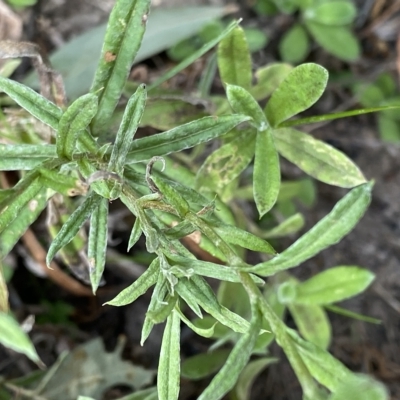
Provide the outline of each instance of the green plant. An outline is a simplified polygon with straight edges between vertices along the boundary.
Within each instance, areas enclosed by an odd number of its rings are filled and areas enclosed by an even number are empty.
[[[101,57],[90,92],[80,97],[67,107],[62,108],[22,84],[0,77],[0,89],[36,118],[52,129],[51,140],[21,136],[6,137],[7,144],[0,144],[0,171],[20,171],[21,178],[15,186],[0,190],[0,253],[3,258],[56,194],[64,200],[57,202],[59,208],[73,196],[80,196],[63,217],[48,251],[47,264],[60,251],[73,241],[88,219],[87,255],[90,264],[89,279],[95,294],[104,270],[108,235],[107,222],[109,201],[120,199],[136,218],[129,240],[129,249],[144,235],[148,252],[155,256],[148,268],[135,282],[106,304],[116,306],[128,305],[154,286],[142,331],[142,343],[146,340],[155,324],[166,321],[158,370],[158,399],[178,399],[180,376],[180,326],[182,321],[198,334],[207,337],[218,336],[221,342],[233,339],[234,345],[224,364],[198,399],[220,399],[239,382],[239,392],[246,396],[250,377],[273,360],[261,359],[246,366],[252,354],[265,354],[267,345],[275,339],[285,352],[301,384],[305,399],[334,399],[343,387],[365,385],[365,378],[354,374],[325,350],[330,339],[310,331],[306,325],[308,313],[320,314],[334,303],[359,293],[374,279],[371,273],[357,267],[338,267],[322,273],[303,283],[298,282],[286,272],[342,239],[362,217],[369,204],[373,184],[366,181],[360,170],[340,151],[292,127],[298,125],[359,114],[357,110],[344,113],[297,119],[290,119],[312,106],[325,90],[328,72],[317,64],[305,64],[292,69],[283,64],[263,69],[257,84],[252,84],[251,59],[243,30],[234,22],[220,34],[155,82],[147,89],[140,83],[128,102],[112,144],[105,141],[131,66],[140,45],[149,12],[149,0],[118,0],[110,17]],[[281,254],[277,254],[267,241],[241,228],[239,205],[235,204],[234,193],[239,188],[239,177],[254,160],[252,179],[253,198],[260,217],[267,215],[278,201],[281,185],[279,153],[311,176],[323,182],[352,190],[337,203],[331,212]],[[215,114],[192,121],[155,135],[138,139],[134,137],[146,108],[146,95],[218,43],[218,68],[226,89],[226,98],[213,98],[220,107]],[[196,177],[172,161],[171,154],[187,161],[185,150],[220,137],[224,144],[208,157]],[[199,260],[179,240],[197,231],[201,239],[199,245],[224,261],[224,265]],[[289,307],[304,337],[286,326],[282,319],[283,307]],[[245,249],[263,253],[263,261],[255,265],[248,264],[245,258]],[[217,296],[207,282],[206,277],[222,280]],[[380,400],[387,398],[385,389],[372,380],[367,383],[378,390]],[[240,292],[235,305],[228,294],[232,283]],[[199,317],[191,322],[182,311],[185,304]],[[256,99],[274,91],[263,110]],[[164,171],[155,171],[155,162],[163,163]],[[48,218],[49,230],[53,228],[53,218]],[[52,87],[59,96],[59,88],[52,81]],[[272,277],[264,289],[265,277]],[[332,285],[342,290],[332,292]],[[28,354],[37,361],[30,348]]]
[[[360,49],[359,43],[357,39],[351,31],[351,26],[357,14],[356,8],[351,0],[289,0],[285,1],[275,0],[258,0],[254,8],[261,14],[270,14],[278,11],[289,14],[300,12],[300,22],[295,22],[289,30],[284,35],[279,45],[279,49],[281,57],[285,62],[299,63],[305,59],[310,50],[309,35],[323,48],[331,54],[345,61],[354,61],[359,57]]]

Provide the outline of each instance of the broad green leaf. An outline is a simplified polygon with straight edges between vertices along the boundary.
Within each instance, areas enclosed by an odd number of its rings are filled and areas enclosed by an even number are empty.
[[[240,86],[245,89],[250,89],[252,79],[251,58],[245,34],[241,27],[237,27],[221,41],[218,47],[218,64],[221,80],[225,83]]]
[[[242,335],[235,345],[222,368],[212,380],[209,385],[198,398],[198,400],[220,399],[230,390],[234,387],[242,371],[248,362],[261,328],[261,314],[257,307],[254,308],[252,317],[249,329],[246,333]]]
[[[328,318],[323,308],[314,304],[308,304],[308,305],[292,303],[288,305],[289,310],[302,336],[307,340],[313,343],[322,349],[326,349],[330,346],[332,332],[331,331],[331,326]]]
[[[108,167],[108,170],[114,172],[122,177],[124,169],[126,158],[132,142],[145,108],[147,94],[146,92],[145,85],[141,84],[138,88],[136,92],[132,95],[127,105],[114,143]]]
[[[257,376],[269,365],[278,361],[278,359],[270,357],[268,358],[265,357],[249,362],[243,370],[238,379],[235,389],[235,393],[238,400],[250,400],[251,390],[253,384]]]
[[[127,163],[131,163],[148,160],[155,156],[161,156],[187,149],[221,136],[227,133],[241,123],[249,120],[249,117],[241,115],[230,115],[218,117],[210,116],[180,126],[165,132],[147,137],[134,140],[130,148],[127,158]]]
[[[287,328],[287,332],[300,355],[312,376],[321,384],[326,387],[331,391],[335,392],[338,387],[345,381],[349,379],[352,375],[351,371],[344,366],[344,365],[325,350],[322,349],[314,344],[301,339],[296,331]]]
[[[183,361],[181,369],[181,375],[185,378],[192,380],[197,380],[202,379],[218,371],[223,365],[226,361],[230,353],[230,351],[226,349],[216,349],[216,350],[203,353],[187,358]]]
[[[295,64],[299,63],[305,59],[310,49],[309,40],[307,33],[301,24],[295,24],[287,31],[285,33],[279,44],[279,52],[282,60],[286,62]]]
[[[265,48],[269,40],[269,36],[265,33],[265,31],[260,29],[254,28],[245,28],[244,31],[250,53],[254,53],[259,51]]]
[[[63,114],[59,121],[56,139],[56,145],[57,153],[60,158],[66,158],[71,159],[76,146],[76,142],[79,134],[86,129],[97,112],[98,108],[98,95],[90,93],[79,98],[72,103]]]
[[[317,22],[324,25],[345,25],[350,24],[354,20],[357,15],[357,10],[355,6],[352,2],[346,1],[331,1],[329,2],[321,3],[314,7],[307,8],[304,13],[304,17],[308,20]]]
[[[105,266],[108,234],[108,199],[102,197],[93,212],[90,219],[90,226],[88,242],[88,248],[87,253],[90,266],[90,277],[93,293],[95,294],[101,280]]]
[[[34,145],[32,144],[18,144],[14,145],[0,144],[0,152],[1,156],[0,161],[0,171],[23,170],[31,170],[49,158],[55,158],[56,156],[55,146],[47,144]]]
[[[20,189],[16,187],[16,189],[12,199],[4,208],[0,207],[0,234],[16,219],[21,212],[27,205],[32,208],[32,212],[34,212],[38,204],[37,203],[36,196],[41,192],[45,190],[41,181],[37,178],[35,178],[25,186],[24,182],[20,181],[21,184]]]
[[[282,122],[299,113],[309,108],[320,98],[324,91],[328,80],[328,73],[326,69],[319,65],[311,63],[307,63],[294,68],[280,85],[273,93],[265,109],[266,116],[271,126],[276,127]]]
[[[316,22],[307,21],[306,25],[317,43],[327,51],[333,55],[345,61],[356,61],[360,56],[361,49],[357,37],[352,33],[350,29],[344,26],[333,26],[323,25]]]
[[[28,87],[6,78],[0,77],[0,90],[4,92],[37,119],[41,121],[55,130],[58,130],[58,123],[63,111],[54,104]]]
[[[140,219],[138,218],[136,218],[129,238],[128,247],[127,251],[129,251],[137,242],[142,234],[141,224],[140,223]]]
[[[268,128],[268,123],[264,114],[261,108],[258,103],[249,92],[245,89],[239,86],[227,84],[226,89],[227,97],[230,104],[232,108],[235,113],[240,114],[246,115],[250,117],[254,123],[255,127],[259,130],[264,130]]]
[[[338,266],[321,272],[304,282],[299,284],[296,289],[296,293],[295,302],[300,304],[311,305],[323,305],[338,302],[354,296],[362,292],[371,284],[375,277],[373,273],[365,269],[354,266]]]
[[[97,193],[92,192],[86,196],[82,204],[75,210],[64,224],[51,244],[46,257],[46,262],[48,266],[57,252],[71,241],[76,235],[85,222],[103,199]]]
[[[17,352],[25,354],[29,358],[38,365],[43,365],[33,345],[28,336],[21,328],[15,319],[11,316],[3,312],[0,312],[0,343],[5,346]]]
[[[355,400],[389,400],[390,396],[387,388],[381,383],[367,375],[355,374],[350,377],[338,385],[334,393],[332,393],[328,400],[341,400],[345,398]]]
[[[257,83],[249,91],[256,100],[261,100],[267,97],[280,85],[290,72],[293,68],[290,64],[280,63],[273,63],[259,69],[254,73],[257,79]]]
[[[386,142],[397,143],[400,141],[400,124],[395,120],[388,117],[384,115],[378,115],[378,121],[379,133],[382,140]]]
[[[121,306],[129,304],[133,302],[140,296],[145,293],[148,289],[156,283],[158,277],[160,265],[158,257],[150,265],[142,275],[131,285],[125,289],[120,292],[115,298],[109,301],[105,304],[116,306]]]
[[[229,142],[223,145],[209,156],[207,158],[198,172],[196,178],[196,185],[199,189],[203,186],[217,191],[223,188],[239,176],[249,164],[254,155],[256,134],[255,129],[247,129],[236,138]]]
[[[102,52],[91,89],[92,94],[99,91],[99,105],[98,112],[92,123],[92,127],[93,133],[97,136],[106,132],[111,122],[111,117],[118,102],[134,60],[140,47],[145,30],[150,6],[150,0],[119,0],[115,5],[111,13],[108,23],[103,45]]]
[[[178,312],[174,310],[168,318],[164,333],[161,347],[160,358],[158,369],[158,382],[157,384],[159,400],[177,400],[179,395],[180,383],[180,318]]]
[[[253,187],[254,199],[261,218],[273,207],[278,197],[280,185],[280,167],[278,154],[275,148],[274,140],[272,134],[272,130],[266,129],[257,133],[255,156],[253,176]]]
[[[39,216],[46,206],[47,202],[46,192],[44,188],[35,196],[21,209],[19,211],[16,217],[0,234],[0,260],[4,258],[12,249],[20,238]]]
[[[295,267],[330,246],[339,242],[345,235],[351,231],[364,214],[371,200],[372,183],[366,183],[352,190],[337,203],[329,214],[321,220],[312,228],[287,249],[271,260],[265,262],[245,270],[264,276],[274,275],[276,272]]]
[[[322,182],[341,187],[350,188],[365,183],[366,180],[359,168],[344,154],[335,148],[300,131],[290,128],[280,128],[273,131],[276,148],[280,154],[311,176]]]

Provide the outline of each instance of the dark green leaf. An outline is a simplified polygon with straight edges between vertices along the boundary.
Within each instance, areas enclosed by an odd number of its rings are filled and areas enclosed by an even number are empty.
[[[97,136],[102,133],[106,132],[111,122],[111,117],[118,102],[134,60],[141,44],[145,29],[150,6],[150,0],[119,0],[114,7],[110,16],[104,41],[100,60],[91,89],[92,94],[99,91],[99,107],[98,112],[92,123],[93,132]]]
[[[272,135],[272,131],[269,129],[257,132],[256,148],[253,175],[253,188],[254,198],[260,217],[264,216],[274,205],[278,197],[280,185],[280,167],[278,153],[277,153]]]
[[[280,85],[273,93],[265,109],[266,116],[271,126],[276,127],[282,122],[299,113],[309,108],[320,98],[324,91],[328,80],[328,73],[326,69],[319,65],[311,63],[307,63],[294,68]]]
[[[273,131],[276,148],[281,155],[296,165],[308,174],[321,181],[329,184],[346,188],[350,188],[365,183],[366,180],[359,168],[345,155],[331,146],[319,140],[315,139],[310,135],[290,128],[280,128]]]
[[[90,277],[93,293],[96,292],[102,277],[105,265],[108,235],[108,199],[102,197],[91,215],[89,236],[88,241],[88,258],[90,266]]]
[[[131,163],[148,160],[155,156],[161,156],[193,147],[199,144],[221,136],[227,133],[236,126],[243,122],[248,121],[249,117],[241,115],[230,115],[218,117],[206,117],[180,126],[165,132],[147,137],[134,140],[130,148],[127,158],[127,163]]]
[[[86,196],[82,204],[75,210],[64,224],[51,244],[46,257],[46,262],[48,266],[54,257],[57,252],[66,245],[73,239],[85,222],[100,203],[102,199],[97,193],[93,192]]]
[[[252,80],[251,61],[251,57],[245,35],[241,27],[237,27],[221,41],[218,47],[218,64],[221,80],[225,83],[240,86],[245,89],[250,89]]]
[[[257,265],[247,270],[264,276],[274,275],[276,272],[292,268],[300,264],[326,248],[340,241],[346,234],[350,232],[363,215],[370,203],[371,197],[372,183],[366,183],[352,190],[336,204],[332,211],[305,234],[297,240],[294,244],[271,260]]]

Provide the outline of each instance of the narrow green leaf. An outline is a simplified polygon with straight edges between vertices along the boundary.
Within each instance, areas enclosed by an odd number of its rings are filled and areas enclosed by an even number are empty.
[[[359,374],[355,374],[350,377],[338,385],[334,393],[332,393],[328,400],[341,400],[345,398],[355,400],[388,400],[391,398],[387,388],[381,383],[375,380],[371,376]]]
[[[288,305],[289,310],[294,320],[299,331],[304,338],[314,344],[323,349],[327,349],[330,345],[332,332],[331,331],[331,326],[328,318],[323,308],[314,304],[308,304],[308,305],[292,303]]]
[[[51,261],[59,250],[66,245],[73,239],[85,222],[96,208],[102,199],[97,193],[93,192],[86,196],[82,204],[75,210],[64,224],[51,244],[46,257],[46,262],[48,266]]]
[[[55,130],[58,130],[58,122],[62,115],[62,110],[44,97],[40,95],[33,90],[19,83],[0,76],[0,90],[5,92],[10,97],[33,116]]]
[[[46,190],[44,188],[35,196],[21,209],[19,211],[16,217],[0,234],[0,260],[4,258],[12,249],[20,238],[39,216],[45,208],[47,204]]]
[[[250,400],[251,390],[253,384],[257,376],[269,365],[278,361],[278,358],[268,357],[264,357],[259,359],[249,362],[243,370],[239,377],[235,388],[235,392],[238,400]]]
[[[127,163],[131,163],[148,160],[155,156],[161,156],[190,148],[221,136],[227,133],[241,123],[249,120],[249,116],[237,115],[230,115],[218,117],[210,116],[180,126],[165,132],[147,137],[134,140],[130,148],[127,158]]]
[[[294,68],[280,85],[273,93],[265,109],[266,116],[271,126],[276,127],[282,122],[299,113],[309,108],[320,98],[324,91],[328,80],[328,73],[326,69],[319,65],[311,63],[307,63]]]
[[[292,245],[273,259],[245,270],[265,276],[274,275],[276,272],[295,267],[331,245],[338,243],[347,233],[349,233],[364,214],[371,200],[372,183],[366,183],[352,190],[335,205],[332,211]]]
[[[77,99],[69,106],[60,119],[56,139],[57,153],[60,158],[66,158],[71,159],[76,146],[76,143],[79,133],[87,128],[93,118],[96,114],[98,109],[98,96],[95,94],[89,93]]]
[[[226,91],[228,100],[234,112],[238,114],[242,114],[251,117],[254,123],[255,127],[259,130],[264,130],[268,128],[268,123],[262,109],[252,95],[245,89],[239,86],[228,84],[226,87]]]
[[[42,363],[33,345],[28,336],[21,328],[15,319],[11,316],[5,313],[0,312],[0,343],[6,347],[18,352],[24,354],[34,362],[38,364],[42,364]]]
[[[345,61],[356,61],[360,56],[361,50],[359,42],[357,38],[347,26],[330,26],[311,21],[306,21],[306,26],[317,43],[327,51],[333,55]]]
[[[282,60],[286,62],[295,64],[303,61],[306,57],[310,49],[309,38],[306,31],[300,23],[293,25],[290,29],[286,31],[284,35],[279,44],[279,52]]]
[[[349,188],[365,183],[366,180],[359,168],[343,153],[331,146],[319,140],[315,139],[310,135],[291,128],[281,128],[273,131],[276,148],[280,154],[311,176],[323,182],[340,187]]]
[[[221,80],[225,83],[240,86],[245,89],[250,89],[252,79],[251,60],[251,55],[248,46],[245,34],[242,28],[238,26],[228,35],[221,41],[218,47],[218,64]]]
[[[210,328],[202,328],[198,326],[193,323],[183,314],[179,308],[177,308],[177,310],[182,321],[193,331],[198,335],[206,338],[210,338],[213,337],[214,333],[214,328],[216,324],[217,323],[213,324]]]
[[[233,140],[225,144],[211,154],[207,158],[199,170],[196,177],[196,187],[200,189],[203,185],[209,188],[217,191],[224,188],[241,174],[249,164],[254,156],[256,133],[253,127],[240,134]]]
[[[283,122],[284,123],[279,124],[279,127],[288,127],[309,124],[338,119],[360,115],[370,113],[388,110],[393,109],[399,109],[400,105],[391,105],[389,106],[373,107],[348,111],[323,115],[297,119],[292,120]]]
[[[162,323],[170,316],[174,309],[178,299],[176,292],[173,296],[171,295],[167,295],[166,297],[157,309],[157,310],[152,311],[148,311],[146,314],[146,318],[150,320],[152,324],[158,324]]]
[[[129,251],[137,242],[142,234],[142,232],[140,220],[139,218],[136,218],[135,222],[133,227],[129,238],[128,247],[127,251]]]
[[[68,197],[76,196],[77,195],[86,193],[87,189],[87,185],[82,182],[79,178],[64,174],[60,172],[58,168],[54,170],[46,168],[39,168],[38,170],[40,173],[40,179],[44,186],[53,190]]]
[[[177,311],[172,311],[172,314],[168,318],[164,333],[161,347],[160,358],[158,369],[158,383],[157,385],[159,400],[177,400],[179,395],[180,383],[180,318]]]
[[[303,215],[299,213],[296,213],[282,222],[282,223],[268,231],[261,233],[261,236],[266,239],[274,238],[278,238],[287,236],[297,232],[304,226],[305,221]]]
[[[354,20],[357,15],[357,10],[354,4],[348,1],[330,1],[332,2],[323,3],[319,4],[314,7],[307,8],[304,14],[305,19],[317,22],[324,25],[345,25],[350,24]]]
[[[365,269],[354,266],[338,266],[321,272],[297,286],[295,303],[308,305],[312,304],[317,305],[323,305],[338,302],[354,296],[362,292],[371,284],[375,277],[373,273]]]
[[[105,303],[106,304],[116,306],[121,306],[129,304],[133,302],[140,296],[143,294],[152,286],[157,282],[158,275],[159,273],[160,263],[157,257],[150,265],[144,273],[131,285],[125,289],[120,292],[115,298]]]
[[[347,317],[365,322],[376,324],[381,324],[382,322],[381,320],[371,317],[360,314],[343,308],[335,305],[326,305],[323,307],[327,310]]]
[[[274,140],[270,128],[257,133],[255,156],[253,176],[253,187],[254,199],[261,218],[273,207],[278,197],[280,186],[280,167],[278,154],[275,148]]]
[[[249,329],[237,342],[225,363],[221,369],[213,379],[209,385],[198,398],[198,400],[207,400],[212,398],[216,400],[220,399],[230,390],[234,387],[243,369],[248,362],[261,328],[261,314],[257,308],[254,309]]]
[[[55,146],[47,144],[36,145],[28,144],[15,144],[17,145],[0,144],[0,152],[1,156],[0,161],[0,171],[23,170],[31,170],[49,158],[55,158],[56,156]]]
[[[90,228],[88,242],[88,257],[90,265],[90,277],[93,293],[96,292],[102,277],[105,265],[108,234],[108,199],[102,197],[93,212],[90,219]]]
[[[42,183],[39,178],[37,178],[32,181],[28,183],[27,187],[16,188],[14,194],[10,200],[10,203],[5,206],[0,212],[0,234],[18,217],[27,204],[32,210],[33,213],[38,205],[37,203],[36,196],[41,192],[45,190]],[[21,185],[24,185],[24,182],[20,181]]]
[[[352,373],[339,361],[326,351],[312,343],[304,340],[300,338],[296,331],[287,328],[287,332],[296,348],[311,374],[318,382],[326,387],[331,391],[335,392],[339,385],[351,377]]]
[[[92,123],[92,130],[96,136],[106,132],[111,122],[111,117],[118,102],[135,57],[140,47],[145,30],[148,15],[150,6],[150,0],[119,0],[114,7],[110,16],[104,41],[100,60],[90,92],[94,93],[102,89],[99,95],[99,105],[98,112]]]
[[[192,380],[199,380],[204,378],[218,371],[226,361],[230,353],[230,351],[226,349],[216,349],[216,350],[196,355],[185,359],[182,364],[181,373],[183,377]]]
[[[216,37],[205,44],[197,51],[193,53],[176,66],[159,78],[149,86],[149,91],[160,85],[164,82],[171,78],[191,64],[209,51],[238,26],[238,21],[233,21],[221,34]]]
[[[144,111],[147,95],[145,85],[142,83],[131,97],[126,107],[115,141],[112,151],[108,167],[108,170],[114,172],[122,177],[124,169],[126,158],[135,134]]]

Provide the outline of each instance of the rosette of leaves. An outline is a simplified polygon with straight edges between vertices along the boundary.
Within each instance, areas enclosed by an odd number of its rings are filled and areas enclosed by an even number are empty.
[[[178,72],[219,42],[218,63],[230,110],[198,119],[154,135],[137,139],[135,135],[146,106],[147,88],[140,84],[128,101],[121,121],[112,143],[104,143],[101,139],[108,130],[146,26],[150,4],[149,0],[118,0],[111,14],[97,71],[90,91],[63,109],[24,85],[4,78],[0,79],[0,89],[36,118],[52,129],[51,140],[33,144],[29,140],[0,145],[0,171],[20,171],[20,179],[15,187],[0,190],[0,251],[3,258],[56,194],[66,197],[78,196],[69,215],[65,215],[49,248],[46,260],[49,265],[56,254],[71,242],[88,220],[87,253],[90,283],[95,294],[105,267],[108,233],[108,206],[110,201],[120,199],[135,217],[129,242],[131,248],[143,234],[148,252],[154,255],[153,261],[139,278],[106,304],[116,306],[128,305],[154,286],[142,330],[142,343],[146,340],[155,324],[166,322],[158,367],[157,391],[159,400],[177,400],[180,388],[180,335],[182,322],[199,335],[210,338],[221,325],[237,337],[234,346],[217,374],[198,399],[220,399],[239,382],[247,381],[240,375],[251,376],[246,366],[255,350],[262,348],[260,337],[268,331],[285,352],[298,378],[307,399],[327,399],[350,383],[356,387],[359,379],[325,349],[303,338],[282,321],[280,311],[262,292],[264,279],[298,266],[319,252],[341,240],[362,217],[370,202],[372,185],[346,156],[335,149],[292,127],[299,124],[351,115],[355,112],[301,119],[290,119],[315,103],[325,90],[328,72],[317,64],[305,64],[290,71],[273,92],[264,109],[252,95],[251,59],[243,31],[234,22],[220,34],[151,85],[150,90]],[[277,201],[281,185],[279,155],[291,161],[315,179],[351,190],[337,203],[330,213],[278,256],[267,241],[239,227],[226,204],[215,193],[222,189],[215,178],[220,173],[228,187],[254,159],[253,178],[253,198],[260,217],[267,214]],[[153,166],[157,161],[172,166],[167,156],[226,135],[226,143],[208,157],[198,175],[210,174],[208,195],[195,190],[196,180],[168,171],[155,172]],[[315,295],[314,291],[331,277],[304,284],[292,283],[291,292],[280,288],[279,299],[284,305],[329,303],[360,293],[370,282],[373,276],[365,271],[339,296],[327,298],[330,292]],[[181,239],[195,232],[218,252],[222,264],[200,260],[181,243]],[[240,284],[248,305],[248,313],[236,312],[223,294],[224,285]],[[209,327],[189,320],[183,312],[185,306],[189,308],[200,318],[211,317],[216,321]],[[264,253],[266,260],[252,266],[246,261],[242,248]],[[226,145],[230,145],[229,157],[239,162],[224,170],[224,162],[210,162],[210,157],[226,157]],[[218,297],[205,278],[214,278],[222,282]],[[348,272],[341,269],[340,273],[350,279]]]
[[[352,31],[351,26],[355,19],[357,14],[357,9],[351,0],[257,0],[256,9],[259,13],[270,14],[278,12],[282,12],[288,14],[293,14],[299,11],[299,20],[293,24],[289,30],[285,33],[280,42],[279,49],[281,57],[284,61],[292,63],[298,63],[304,60],[308,54],[311,48],[310,36],[325,50],[329,53],[344,61],[354,61],[359,57],[360,51],[360,46],[358,40]]]

